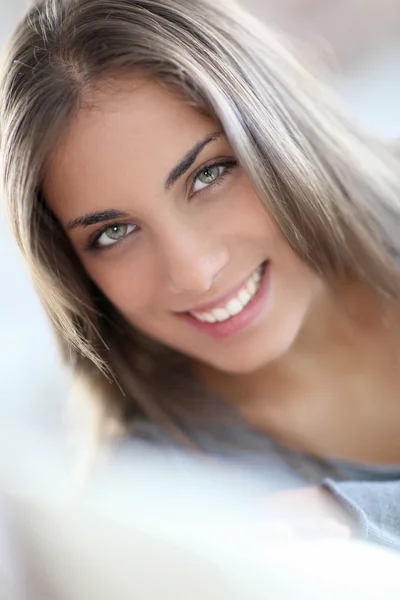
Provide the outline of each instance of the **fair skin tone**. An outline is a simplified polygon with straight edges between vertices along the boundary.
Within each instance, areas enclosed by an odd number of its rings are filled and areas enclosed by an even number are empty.
[[[398,346],[382,322],[380,305],[358,285],[338,284],[339,305],[332,292],[293,252],[260,201],[243,169],[235,163],[235,155],[219,125],[185,104],[160,85],[145,80],[118,81],[92,93],[48,163],[44,187],[47,202],[66,231],[89,276],[130,322],[147,334],[187,355],[202,379],[236,405],[246,419],[287,444],[318,455],[382,463],[400,461],[396,422],[400,414],[397,392],[400,382],[397,372]],[[224,297],[242,284],[268,260],[268,294],[259,314],[248,326],[223,338],[206,335],[187,320],[186,312]],[[324,492],[307,492],[311,505],[331,509]],[[182,167],[182,159],[195,149],[190,160]]]

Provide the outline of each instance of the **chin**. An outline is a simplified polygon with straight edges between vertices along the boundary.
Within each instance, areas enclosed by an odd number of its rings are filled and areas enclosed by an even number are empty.
[[[262,343],[252,344],[249,348],[231,349],[226,350],[213,360],[208,355],[207,359],[203,359],[204,363],[219,371],[229,374],[236,375],[244,375],[256,372],[281,359],[289,352],[295,342],[297,331],[285,336],[281,335],[280,338],[272,341],[271,339],[266,343]]]

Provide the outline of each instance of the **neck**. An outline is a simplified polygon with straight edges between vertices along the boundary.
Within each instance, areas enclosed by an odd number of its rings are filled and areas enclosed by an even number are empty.
[[[376,430],[377,403],[382,408],[383,398],[387,398],[387,403],[392,404],[400,383],[397,366],[399,355],[397,328],[400,322],[399,312],[386,305],[373,294],[360,285],[348,283],[329,290],[323,289],[309,313],[294,344],[283,356],[255,372],[235,375],[219,372],[204,366],[200,366],[200,375],[207,385],[235,405],[247,420],[288,445],[319,455],[329,455],[351,460],[376,460],[375,449],[368,453],[367,442],[371,434],[370,429]],[[349,442],[343,441],[343,435],[348,424],[356,421],[365,433],[365,439],[357,440],[357,434],[349,431]],[[400,459],[400,447],[396,450]]]

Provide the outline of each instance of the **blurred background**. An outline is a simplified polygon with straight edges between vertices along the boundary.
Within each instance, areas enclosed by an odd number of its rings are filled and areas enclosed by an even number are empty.
[[[0,300],[0,424],[0,476],[15,484],[28,478],[37,488],[57,487],[56,482],[70,461],[67,441],[58,444],[59,452],[53,453],[51,440],[64,440],[63,410],[67,400],[67,383],[65,375],[59,367],[51,332],[30,283],[27,271],[11,238],[2,213],[0,219],[0,278],[2,282]],[[400,2],[396,0],[243,0],[243,3],[262,18],[303,41],[310,52],[318,47],[335,67],[332,82],[347,104],[366,125],[378,133],[392,137],[400,135]],[[4,42],[27,4],[26,0],[0,0],[0,44]]]

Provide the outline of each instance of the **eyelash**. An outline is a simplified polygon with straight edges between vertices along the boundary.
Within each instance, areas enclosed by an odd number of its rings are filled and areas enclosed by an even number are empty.
[[[221,162],[210,163],[199,168],[192,177],[192,188],[200,175],[208,169],[212,169],[216,167],[226,167],[222,173],[216,180],[197,192],[193,193],[191,197],[199,195],[210,189],[215,187],[222,183],[226,176],[230,174],[233,168],[237,166],[238,162],[232,159]],[[127,223],[120,222],[116,223],[110,223],[93,234],[88,243],[86,250],[94,252],[101,252],[112,249],[129,236],[129,234],[112,244],[101,246],[98,245],[98,241],[107,230],[117,226],[130,225]]]

